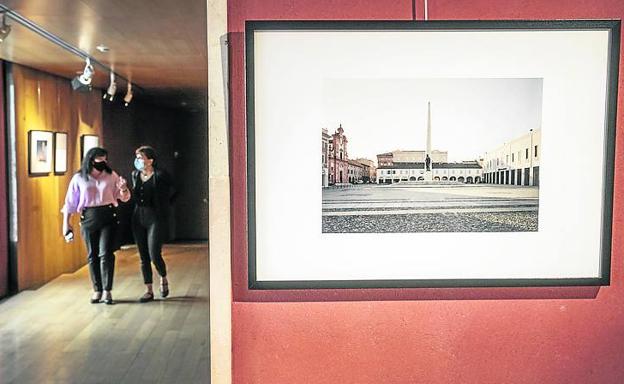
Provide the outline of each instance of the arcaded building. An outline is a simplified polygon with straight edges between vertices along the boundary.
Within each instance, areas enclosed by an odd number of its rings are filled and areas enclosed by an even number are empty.
[[[541,144],[541,129],[536,129],[529,132],[508,142],[493,150],[485,153],[483,157],[484,178],[486,183],[499,184],[531,186],[539,186],[539,176]]]
[[[477,160],[473,161],[455,162],[432,162],[431,169],[433,181],[442,181],[464,183],[481,183],[483,180],[483,169]],[[376,174],[378,184],[389,184],[412,181],[425,181],[425,162],[394,162],[390,164],[386,161],[388,165],[378,166]]]

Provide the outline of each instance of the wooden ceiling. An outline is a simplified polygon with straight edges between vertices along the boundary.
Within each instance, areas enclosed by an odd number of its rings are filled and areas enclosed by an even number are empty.
[[[190,108],[205,108],[207,81],[206,0],[0,0],[2,4],[73,46],[87,53],[145,90],[135,94],[135,98],[142,97],[155,103]],[[6,22],[12,26],[12,32],[0,46],[0,58],[71,79],[84,68],[85,61],[8,18]],[[95,66],[96,74],[93,80],[94,86],[104,89],[108,86],[109,75],[103,68]],[[109,52],[101,53],[95,47],[102,44],[110,48]],[[125,93],[126,85],[121,80],[118,84],[118,93]]]

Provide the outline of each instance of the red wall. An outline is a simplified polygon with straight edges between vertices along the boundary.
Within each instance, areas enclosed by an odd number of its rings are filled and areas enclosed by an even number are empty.
[[[412,19],[412,1],[350,0],[229,0],[230,83],[232,158],[232,209],[233,327],[233,383],[310,383],[567,383],[624,383],[624,280],[622,274],[622,261],[624,221],[622,184],[624,163],[622,122],[624,118],[622,81],[624,76],[620,77],[611,286],[599,288],[534,288],[283,291],[247,291],[245,155],[244,20],[252,19]],[[547,0],[429,0],[429,19],[524,19],[623,18],[624,2],[620,0],[570,0],[563,2]],[[423,0],[416,3],[417,18],[422,18]]]

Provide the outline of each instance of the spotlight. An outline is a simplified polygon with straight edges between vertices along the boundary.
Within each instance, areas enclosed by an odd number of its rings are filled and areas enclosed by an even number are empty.
[[[92,78],[94,74],[94,69],[90,62],[90,60],[87,56],[86,60],[86,64],[83,73],[80,75],[75,77],[71,82],[73,89],[82,92],[87,92],[91,91],[91,84]]]
[[[109,52],[110,48],[107,46],[103,44],[99,44],[101,45],[96,46],[96,48],[99,52],[106,53],[104,52]]]
[[[128,81],[127,92],[124,98],[125,106],[128,106],[131,101],[133,97],[132,88],[132,84],[129,82]]]
[[[0,43],[1,43],[7,38],[11,31],[11,26],[7,24],[6,23],[6,15],[4,12],[2,15],[2,24],[0,27]]]
[[[117,89],[117,85],[115,81],[115,76],[114,72],[110,71],[110,84],[106,92],[102,98],[107,99],[108,96],[109,101],[113,101]]]

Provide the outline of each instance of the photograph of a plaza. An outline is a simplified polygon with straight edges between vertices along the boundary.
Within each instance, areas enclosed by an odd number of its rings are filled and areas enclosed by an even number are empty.
[[[322,233],[453,232],[529,232],[538,230],[539,185],[540,181],[542,79],[497,78],[493,79],[431,78],[425,79],[345,79],[327,81],[324,85],[324,113],[322,127]]]

